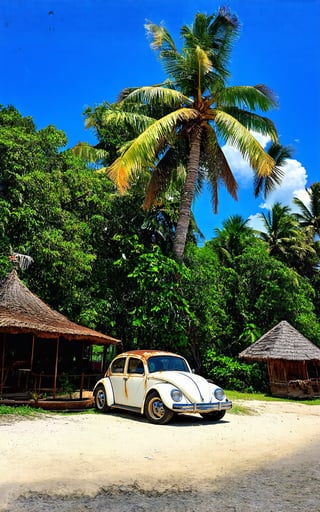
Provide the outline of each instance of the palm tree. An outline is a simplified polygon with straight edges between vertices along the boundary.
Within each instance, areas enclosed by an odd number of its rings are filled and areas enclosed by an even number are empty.
[[[269,135],[272,141],[277,142],[277,134],[274,125],[268,118],[256,113],[257,110],[263,113],[276,106],[276,100],[272,92],[264,85],[227,87],[226,80],[230,76],[227,67],[233,41],[238,35],[239,21],[224,7],[215,15],[196,14],[192,27],[184,26],[180,29],[184,44],[181,51],[178,50],[171,36],[164,26],[147,23],[146,28],[151,38],[151,47],[159,53],[160,58],[169,79],[163,84],[126,90],[121,94],[118,103],[106,110],[103,120],[105,125],[125,122],[140,129],[140,134],[130,143],[123,147],[120,155],[106,171],[122,193],[129,188],[136,175],[147,171],[151,177],[146,194],[145,207],[150,207],[159,192],[163,191],[173,168],[181,162],[181,150],[177,150],[182,140],[186,151],[185,165],[186,171],[174,241],[174,252],[178,261],[182,261],[190,220],[191,209],[197,186],[201,186],[204,175],[211,185],[214,209],[218,208],[218,186],[222,181],[233,198],[237,199],[237,183],[221,148],[224,143],[232,144],[250,164],[255,174],[260,178],[277,175],[278,170],[273,159],[261,146],[252,132]],[[150,115],[154,108],[156,113],[154,117]]]
[[[217,253],[222,263],[228,263],[230,264],[235,257],[241,254],[250,241],[255,239],[254,231],[248,224],[248,220],[244,220],[240,215],[233,215],[223,222],[222,229],[216,228],[215,231],[216,236],[209,243]]]
[[[305,189],[309,197],[309,205],[306,205],[303,201],[298,198],[293,199],[294,204],[299,207],[300,213],[296,214],[301,226],[305,228],[310,228],[312,232],[313,237],[317,236],[320,237],[320,182],[316,182],[311,185],[309,189]]]
[[[267,150],[268,154],[273,158],[275,165],[272,174],[265,176],[259,176],[257,173],[254,178],[254,193],[255,197],[258,197],[262,190],[263,196],[265,199],[271,191],[272,192],[281,182],[284,175],[283,167],[285,164],[287,159],[292,157],[293,151],[291,147],[287,146],[281,146],[278,142],[274,142],[270,144]]]
[[[314,265],[316,254],[314,248],[306,235],[305,231],[301,229],[296,217],[291,211],[289,207],[276,202],[267,214],[259,214],[263,222],[266,231],[260,231],[259,236],[269,245],[269,253],[293,268],[302,274],[310,274]]]
[[[276,202],[267,214],[263,213],[259,215],[263,222],[265,230],[259,232],[260,237],[269,245],[269,253],[273,256],[283,256],[287,254],[287,251],[293,240],[297,237],[299,226],[289,207],[281,205],[279,202]]]

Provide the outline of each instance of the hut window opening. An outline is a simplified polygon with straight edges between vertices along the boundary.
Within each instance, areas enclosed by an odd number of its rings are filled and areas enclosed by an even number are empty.
[[[308,374],[310,379],[319,379],[320,377],[320,367],[315,365],[311,363],[310,362],[307,366],[307,368]]]

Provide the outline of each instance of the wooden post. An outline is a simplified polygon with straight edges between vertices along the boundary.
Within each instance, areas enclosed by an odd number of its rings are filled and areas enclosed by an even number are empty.
[[[83,371],[82,371],[81,375],[80,390],[80,399],[82,399],[83,393],[84,383],[84,379],[85,375]]]
[[[58,364],[59,346],[59,337],[57,338],[56,353],[55,369],[54,378],[54,385],[53,394],[53,398],[56,398],[57,382]]]
[[[0,393],[2,396],[3,389],[5,382],[5,366],[4,368],[5,362],[5,350],[6,336],[5,333],[2,337],[2,355],[1,374]]]
[[[31,353],[30,364],[30,368],[32,371],[34,356],[35,339],[35,335],[33,333],[32,338],[32,344]]]
[[[103,347],[103,357],[102,359],[100,372],[103,373],[105,373],[106,369],[107,350],[107,346],[105,344]]]

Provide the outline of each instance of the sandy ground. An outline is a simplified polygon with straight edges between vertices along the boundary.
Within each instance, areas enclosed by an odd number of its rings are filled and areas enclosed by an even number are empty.
[[[206,423],[198,416],[180,416],[167,426],[150,425],[143,417],[113,412],[109,414],[57,414],[36,419],[11,420],[8,416],[0,416],[0,511],[13,512],[82,512],[86,511],[141,512],[149,511],[246,512],[257,511],[262,512],[320,512],[320,407],[294,403],[271,402],[249,402],[253,415],[236,415],[229,412],[219,423]]]

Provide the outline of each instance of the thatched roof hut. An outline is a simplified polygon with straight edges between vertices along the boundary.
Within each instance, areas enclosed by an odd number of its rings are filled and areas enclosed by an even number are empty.
[[[304,396],[320,396],[320,349],[306,338],[286,321],[282,321],[266,333],[254,343],[239,354],[239,357],[248,361],[267,362],[271,390],[272,394],[279,396],[306,397]]]
[[[17,274],[16,270],[14,270],[0,282],[0,332],[13,334],[32,333],[42,338],[57,338],[57,336],[62,336],[66,339],[72,340],[85,338],[91,341],[95,344],[116,344],[120,341],[116,339],[70,321],[63,315],[52,309],[34,294],[22,283]]]
[[[119,344],[119,340],[75,323],[51,308],[30,291],[21,281],[18,276],[15,269],[0,282],[0,346],[1,370],[0,393],[2,394],[13,368],[20,370],[16,378],[21,380],[21,370],[28,376],[33,375],[33,386],[37,386],[36,381],[36,375],[44,382],[45,374],[49,374],[54,396],[56,392],[59,367],[65,372],[68,368],[69,361],[80,372],[80,360],[88,360],[89,348],[93,345],[102,345],[106,346]],[[11,379],[12,387],[19,388],[18,382]],[[19,361],[24,367],[19,369]]]

